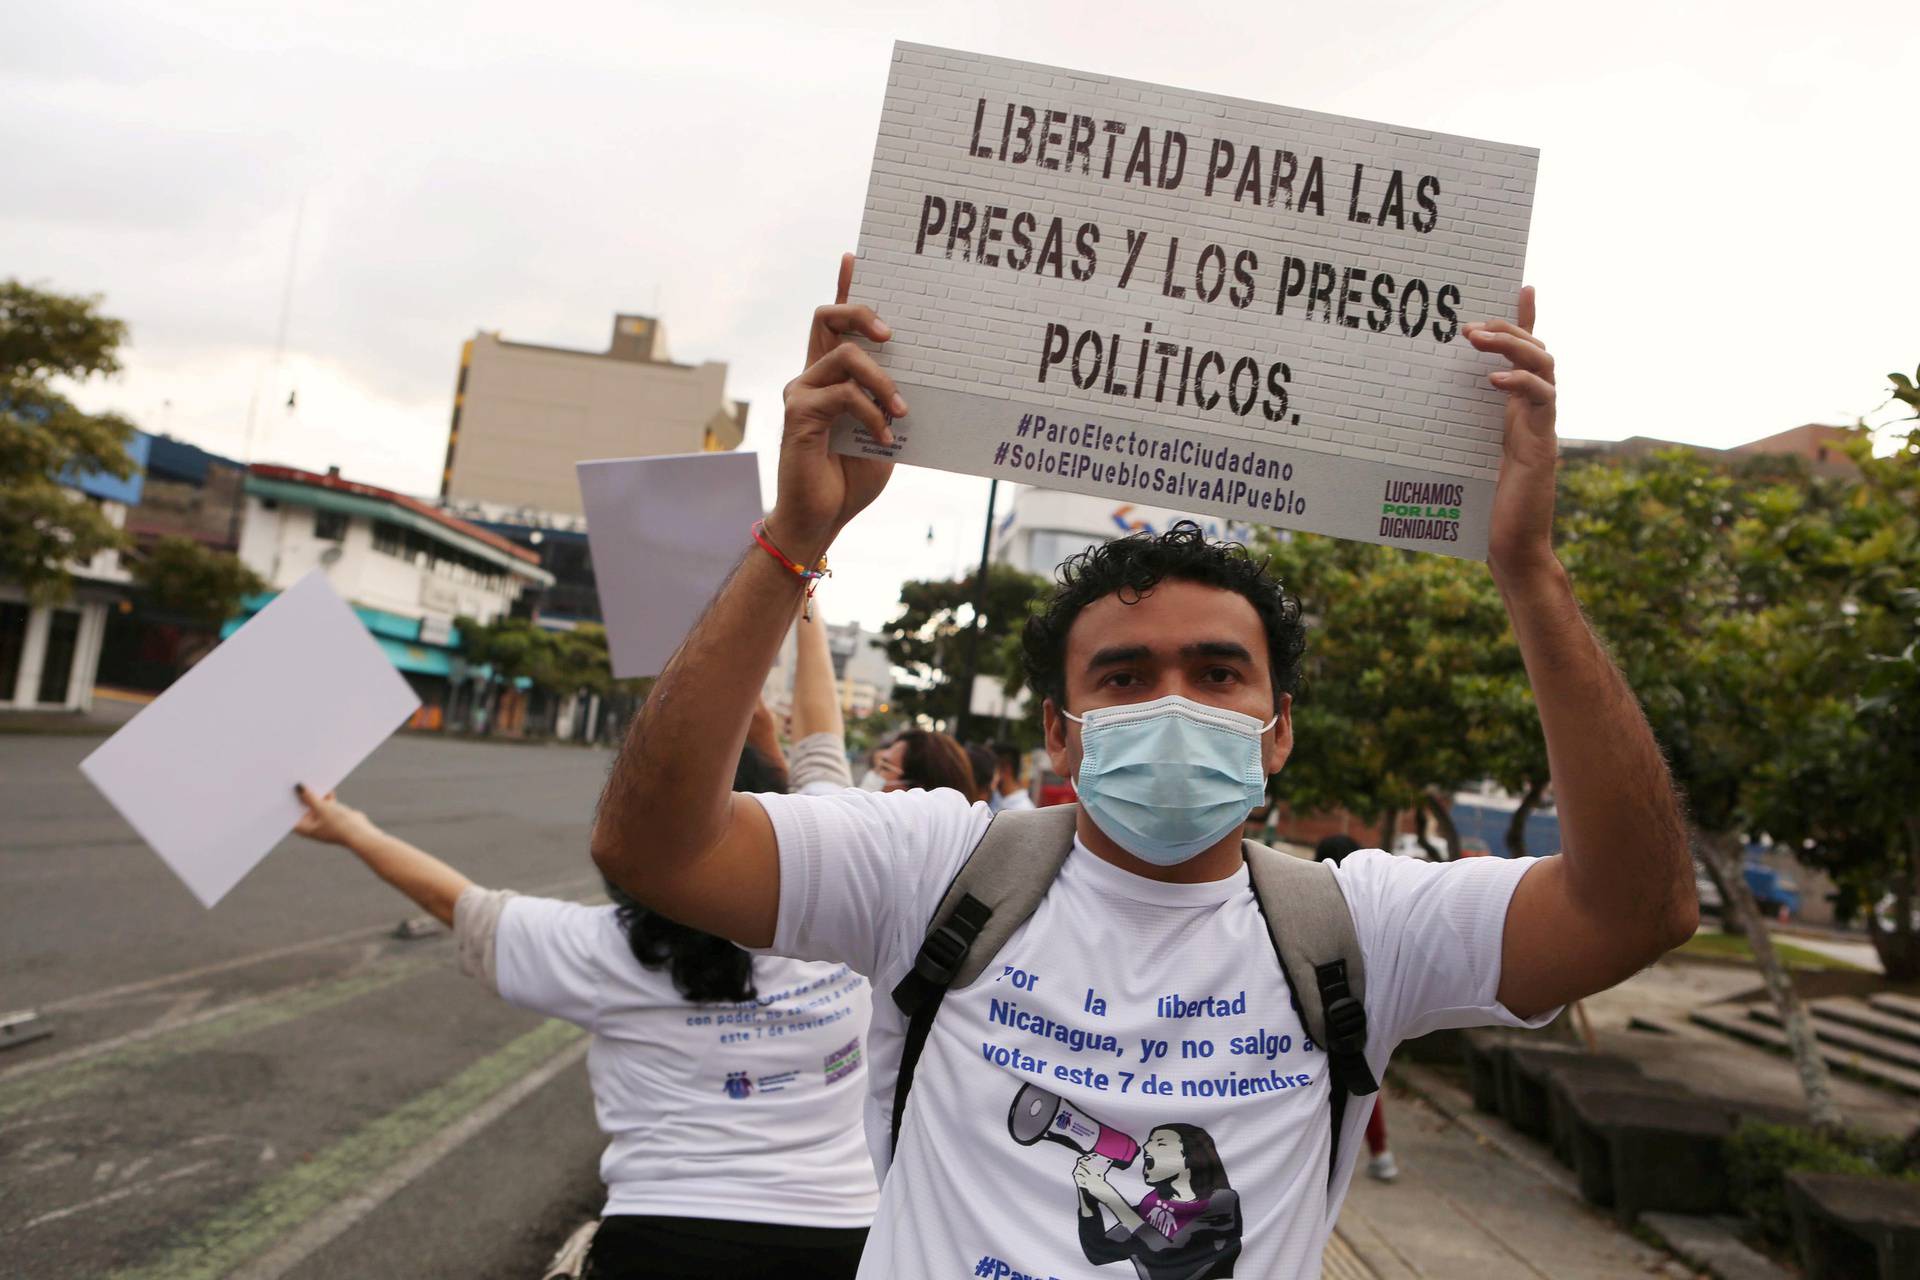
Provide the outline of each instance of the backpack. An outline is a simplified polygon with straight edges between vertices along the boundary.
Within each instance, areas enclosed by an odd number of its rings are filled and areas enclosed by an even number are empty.
[[[891,1149],[897,1152],[909,1091],[928,1034],[948,988],[965,987],[987,970],[1000,948],[1036,909],[1071,851],[1079,809],[1073,804],[996,814],[936,908],[912,969],[893,990],[892,999],[908,1018],[891,1117]],[[1253,890],[1284,976],[1308,1035],[1328,1052],[1332,1135],[1329,1180],[1338,1164],[1338,1147],[1348,1096],[1375,1094],[1379,1086],[1364,1056],[1366,1033],[1364,962],[1350,911],[1332,869],[1244,840],[1243,849]]]

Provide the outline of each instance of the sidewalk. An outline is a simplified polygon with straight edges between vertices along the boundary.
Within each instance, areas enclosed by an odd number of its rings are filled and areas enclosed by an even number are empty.
[[[1521,1162],[1451,1119],[1419,1096],[1390,1085],[1386,1102],[1390,1143],[1402,1171],[1396,1183],[1382,1184],[1358,1171],[1325,1260],[1325,1280],[1494,1280],[1498,1277],[1526,1277],[1530,1280],[1613,1280],[1631,1276],[1695,1277],[1692,1269],[1629,1235],[1568,1191],[1563,1172]],[[1422,1088],[1445,1092],[1453,1088],[1424,1073],[1417,1076]],[[1445,1105],[1471,1107],[1463,1094]]]
[[[83,713],[53,710],[43,711],[0,711],[0,734],[17,734],[106,736],[115,732],[152,700],[152,696],[98,687],[94,689],[92,710]]]

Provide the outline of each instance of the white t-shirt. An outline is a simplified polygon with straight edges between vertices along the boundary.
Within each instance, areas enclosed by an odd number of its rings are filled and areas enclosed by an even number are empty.
[[[610,1194],[603,1213],[677,1216],[837,1228],[866,1227],[876,1208],[875,1182],[859,1121],[867,1089],[865,1044],[871,1005],[867,982],[844,965],[755,956],[752,970],[757,999],[740,1004],[692,1004],[677,992],[667,969],[649,970],[635,959],[612,906],[588,906],[542,898],[513,897],[501,911],[493,948],[498,990],[510,1003],[576,1023],[593,1034],[587,1060],[598,1124],[610,1140],[599,1167]]]
[[[887,994],[910,967],[936,905],[991,817],[952,792],[848,793],[827,797],[758,796],[776,829],[782,874],[775,952],[844,962],[872,977],[879,991],[870,1041],[874,1091],[867,1110],[868,1139],[884,1177],[861,1277],[985,1274],[1102,1278],[1104,1265],[1130,1259],[1141,1277],[1315,1276],[1371,1110],[1365,1098],[1349,1106],[1333,1193],[1329,1191],[1330,1110],[1324,1050],[1308,1047],[1245,872],[1207,884],[1167,884],[1132,875],[1076,845],[1047,896],[974,984],[948,993],[919,1061],[897,1157],[888,1169],[888,1130],[905,1020]],[[1497,1002],[1504,917],[1511,892],[1533,860],[1479,859],[1440,866],[1369,851],[1349,856],[1338,872],[1365,953],[1370,1062],[1378,1074],[1398,1041],[1446,1026],[1522,1023]],[[1088,1151],[1091,1177],[1105,1176],[1105,1203],[1081,1192],[1075,1172]]]
[[[1003,795],[996,791],[990,793],[988,799],[989,809],[994,813],[1009,811],[1029,810],[1036,807],[1029,793],[1025,789]]]

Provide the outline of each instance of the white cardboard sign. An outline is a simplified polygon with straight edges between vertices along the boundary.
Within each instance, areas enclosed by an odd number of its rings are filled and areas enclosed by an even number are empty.
[[[207,908],[211,908],[289,833],[304,810],[293,791],[302,782],[320,794],[334,788],[418,707],[419,701],[350,607],[331,590],[323,571],[315,570],[287,589],[80,763],[80,769]]]
[[[752,524],[763,516],[756,454],[736,451],[580,462],[576,468],[586,519],[597,590],[605,624],[614,676],[622,679],[659,675],[738,559]]]
[[[1512,316],[1521,280],[1538,156],[1536,150],[902,42],[895,46],[859,242],[853,299],[873,305],[895,334],[878,352],[911,407],[887,450],[844,421],[834,443],[843,451],[1351,538],[1484,559],[1505,399],[1485,378],[1503,362],[1474,350],[1458,333],[1463,321]]]

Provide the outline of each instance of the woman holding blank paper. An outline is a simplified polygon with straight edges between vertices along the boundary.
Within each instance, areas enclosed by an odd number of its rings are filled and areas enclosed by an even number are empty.
[[[760,956],[646,910],[610,886],[611,906],[590,906],[481,888],[444,862],[384,831],[357,810],[303,788],[299,834],[349,848],[377,874],[455,931],[460,966],[514,1004],[572,1022],[593,1033],[587,1062],[598,1122],[609,1141],[600,1166],[609,1195],[583,1276],[596,1280],[659,1275],[777,1276],[786,1279],[853,1277],[876,1202],[875,1184],[861,1129],[869,991],[864,980],[843,966]],[[742,753],[733,785],[745,791],[786,791],[785,770],[750,744]]]

